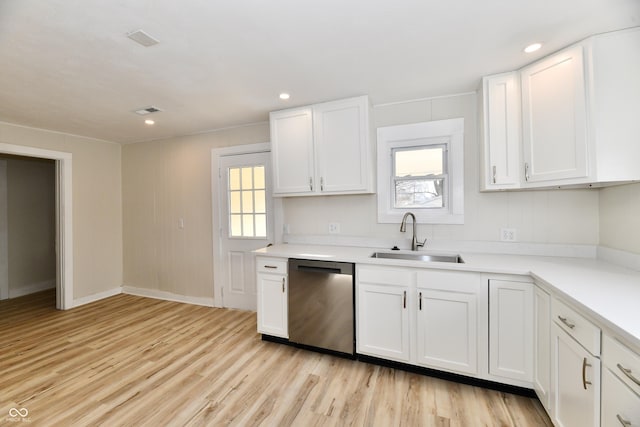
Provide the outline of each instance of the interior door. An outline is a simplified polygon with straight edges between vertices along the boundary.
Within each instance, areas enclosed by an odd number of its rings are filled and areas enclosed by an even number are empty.
[[[220,187],[218,191],[220,202],[220,242],[222,265],[213,266],[221,271],[222,282],[221,286],[222,300],[220,305],[224,307],[251,310],[256,310],[255,256],[251,251],[265,246],[273,240],[273,224],[271,188],[270,152],[221,156],[219,162]]]

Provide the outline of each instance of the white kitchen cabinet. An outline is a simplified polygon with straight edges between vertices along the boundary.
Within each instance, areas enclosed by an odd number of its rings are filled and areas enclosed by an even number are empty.
[[[417,363],[429,367],[469,374],[477,374],[477,311],[478,299],[475,293],[458,293],[426,289],[418,286],[417,345]]]
[[[356,345],[358,353],[408,363],[410,359],[410,289],[414,282],[414,274],[411,270],[392,268],[367,267],[357,268],[356,274],[357,283],[356,300]]]
[[[273,194],[307,194],[313,192],[314,178],[315,174],[313,136],[313,111],[309,107],[274,112],[270,113],[270,126],[272,145],[273,177]]]
[[[602,374],[602,404],[601,427],[631,427],[640,425],[640,396],[636,394],[608,369],[604,368]]]
[[[273,195],[278,196],[296,196],[369,193],[373,192],[373,147],[370,136],[369,112],[370,108],[367,96],[353,98],[323,103],[301,108],[271,112],[270,119],[274,182]]]
[[[533,352],[533,316],[534,295],[532,283],[504,280],[495,280],[491,279],[489,285],[489,374],[496,376],[521,381],[523,386],[530,385],[533,379],[533,365],[534,361]]]
[[[356,342],[358,353],[404,362],[410,362],[409,309],[407,303],[409,287],[365,284],[361,284],[358,288],[358,313],[357,317],[358,333]]]
[[[520,157],[521,135],[520,92],[520,78],[516,71],[484,77],[482,81],[481,94],[480,98],[482,103],[480,110],[482,116],[480,122],[482,143],[481,190],[491,190],[514,189],[520,187],[520,169],[521,161]]]
[[[483,79],[481,117],[483,148],[481,166],[481,189],[486,191],[529,188],[603,186],[640,180],[640,170],[637,166],[640,150],[636,137],[640,132],[640,121],[636,118],[640,105],[640,27],[595,35],[524,67],[517,72],[488,76]],[[509,166],[516,155],[514,148],[521,151],[520,167],[507,169],[502,164]],[[521,145],[515,142],[519,136],[517,127],[521,129]],[[517,83],[520,87],[520,94],[512,89]],[[511,183],[512,176],[519,176],[515,183]],[[500,170],[508,170],[505,176]],[[520,122],[514,118],[521,115]]]
[[[522,111],[524,170],[525,181],[532,183],[543,181],[555,181],[573,178],[583,178],[587,176],[587,116],[586,91],[584,70],[583,45],[578,44],[541,60],[521,70],[522,98]]]
[[[563,427],[585,427],[592,426],[596,427],[600,425],[600,361],[598,357],[592,354],[562,327],[555,320],[552,326],[552,411],[551,416],[555,425]],[[572,320],[568,319],[571,325],[575,325]]]
[[[257,329],[260,333],[277,337],[288,338],[288,298],[287,259],[274,258],[256,257],[257,282]]]
[[[546,410],[550,413],[551,359],[551,331],[550,327],[551,321],[551,302],[550,295],[542,289],[536,286],[534,292],[534,358],[533,386],[537,396]]]

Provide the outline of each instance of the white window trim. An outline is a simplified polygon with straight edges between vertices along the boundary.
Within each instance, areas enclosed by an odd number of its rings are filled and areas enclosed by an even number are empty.
[[[377,198],[379,223],[399,223],[406,212],[413,212],[418,223],[429,224],[464,224],[464,118],[453,119],[377,128],[377,154],[378,172],[377,176],[378,192]],[[392,160],[391,149],[401,147],[409,147],[430,144],[444,144],[448,146],[447,164],[449,180],[447,199],[449,202],[445,209],[432,210],[413,208],[401,209],[393,208],[392,198],[393,194],[391,188]]]

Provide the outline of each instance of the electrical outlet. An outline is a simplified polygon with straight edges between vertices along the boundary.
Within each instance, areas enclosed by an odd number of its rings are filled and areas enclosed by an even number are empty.
[[[508,228],[502,228],[501,227],[500,232],[501,241],[510,242],[516,242],[517,240],[517,236],[516,229]]]
[[[328,228],[329,234],[340,234],[340,223],[339,223],[331,222],[333,223],[329,223],[329,227]]]

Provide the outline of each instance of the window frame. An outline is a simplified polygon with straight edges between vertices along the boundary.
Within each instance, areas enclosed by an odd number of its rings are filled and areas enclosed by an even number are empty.
[[[377,206],[378,223],[399,223],[406,212],[413,212],[418,223],[427,224],[464,224],[464,154],[463,150],[464,134],[464,118],[451,119],[377,128],[378,191]],[[446,152],[445,158],[448,181],[443,199],[444,208],[394,208],[395,192],[395,182],[393,150],[435,145],[444,145]]]

